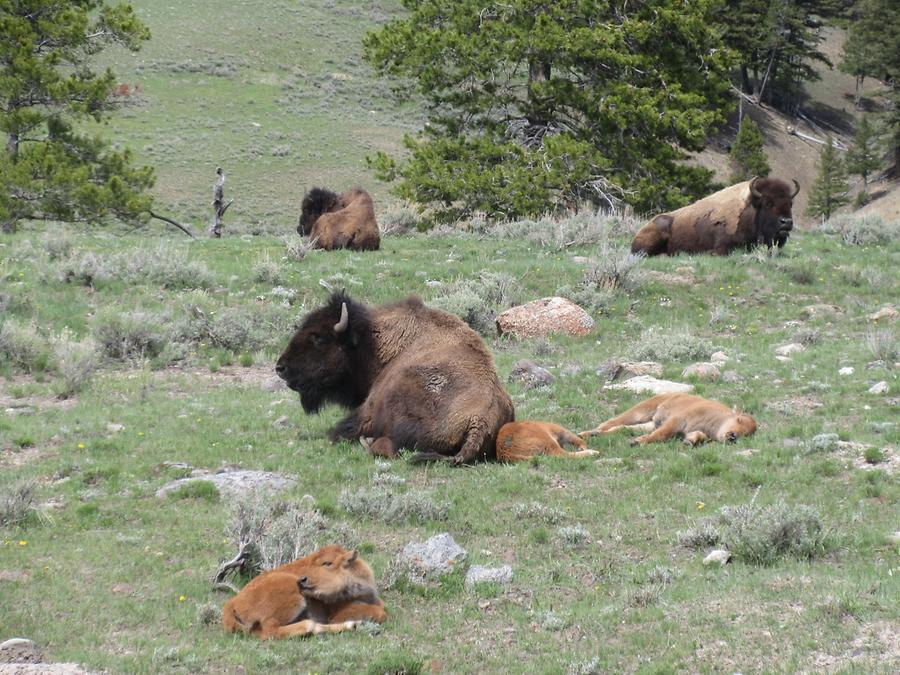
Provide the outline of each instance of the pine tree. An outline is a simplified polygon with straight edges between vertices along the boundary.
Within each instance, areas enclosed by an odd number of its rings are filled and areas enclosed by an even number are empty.
[[[879,147],[879,135],[876,129],[869,122],[869,117],[865,114],[860,120],[853,142],[849,148],[846,157],[846,168],[849,173],[861,176],[864,182],[864,193],[867,189],[868,179],[870,174],[878,170],[882,165]]]
[[[756,176],[766,176],[771,171],[764,150],[764,140],[761,132],[755,122],[750,117],[745,117],[733,143],[729,154],[733,169],[731,178],[734,183],[748,180]]]
[[[849,190],[846,172],[842,158],[838,155],[831,138],[829,137],[820,155],[819,164],[819,171],[811,189],[808,205],[806,212],[809,216],[828,219],[836,209],[850,201],[847,195]]]
[[[48,219],[70,221],[98,221],[113,215],[129,222],[145,218],[152,201],[146,191],[154,182],[151,168],[131,168],[128,150],[116,151],[99,138],[82,133],[90,121],[100,122],[113,107],[111,95],[116,76],[109,70],[99,74],[90,70],[89,58],[113,42],[135,51],[150,35],[128,4],[108,5],[102,0],[0,0],[0,131],[6,135],[5,149],[0,150],[0,229],[13,230],[21,219]]]
[[[481,0],[402,0],[409,13],[365,38],[366,58],[382,73],[409,77],[429,103],[429,120],[421,135],[405,139],[409,159],[400,161],[380,153],[370,160],[380,178],[399,181],[394,192],[413,201],[433,206],[441,218],[449,220],[479,210],[498,217],[534,214],[587,201],[600,205],[623,199],[643,211],[681,205],[709,191],[711,172],[682,162],[687,152],[703,149],[707,132],[721,124],[731,105],[727,75],[733,63],[709,17],[715,1],[644,0],[623,6],[610,0],[567,1],[507,0],[502,3],[485,3]]]

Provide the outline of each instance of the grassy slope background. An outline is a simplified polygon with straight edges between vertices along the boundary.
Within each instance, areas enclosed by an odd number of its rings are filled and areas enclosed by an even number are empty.
[[[5,367],[0,384],[0,462],[4,483],[34,478],[44,518],[0,531],[0,637],[31,636],[51,657],[117,672],[384,672],[406,663],[441,672],[725,671],[895,672],[900,665],[897,549],[885,537],[897,529],[896,327],[866,317],[898,295],[898,239],[870,232],[865,246],[850,246],[835,232],[800,232],[776,259],[756,254],[646,260],[632,288],[598,296],[596,330],[588,337],[519,341],[487,336],[503,379],[519,358],[532,358],[558,376],[549,389],[509,384],[519,418],[544,418],[585,430],[640,399],[603,388],[597,369],[612,357],[656,357],[675,380],[686,365],[722,347],[737,381],[696,384],[699,393],[741,406],[756,415],[762,427],[753,439],[690,451],[677,443],[632,449],[623,436],[592,440],[603,456],[589,461],[542,460],[519,466],[482,465],[458,470],[393,463],[389,473],[407,481],[395,490],[448,506],[448,519],[388,523],[347,509],[339,494],[377,483],[375,463],[353,444],[330,445],[323,435],[341,411],[304,416],[292,392],[267,390],[273,361],[297,317],[323,300],[320,279],[376,304],[415,291],[428,301],[461,308],[468,299],[460,284],[485,272],[510,276],[504,302],[523,301],[579,286],[585,275],[584,257],[610,261],[597,241],[626,244],[631,223],[599,218],[585,244],[566,246],[573,221],[542,221],[495,229],[476,222],[471,233],[386,237],[380,253],[311,253],[301,262],[290,260],[276,235],[293,233],[301,191],[314,184],[366,186],[385,205],[387,190],[367,176],[362,157],[371,148],[393,148],[420,118],[394,103],[358,59],[358,37],[397,8],[383,1],[362,12],[349,2],[192,4],[189,15],[171,3],[143,2],[138,9],[155,34],[141,54],[113,57],[121,82],[140,82],[142,91],[106,131],[158,167],[160,200],[197,229],[207,226],[214,167],[224,166],[235,204],[226,216],[226,239],[183,241],[180,234],[154,226],[143,233],[61,231],[35,227],[0,239],[2,293],[6,318],[46,339],[68,327],[76,338],[101,337],[112,316],[137,312],[173,349],[150,358],[108,359],[88,388],[67,400],[55,397],[58,374]],[[186,471],[175,462],[212,470],[223,464],[285,472],[299,479],[288,500],[311,494],[338,538],[359,546],[381,579],[395,553],[408,541],[448,530],[468,550],[470,563],[514,566],[513,584],[466,591],[458,575],[424,591],[400,586],[383,593],[392,617],[382,632],[267,644],[224,635],[210,616],[226,597],[209,589],[211,573],[235,549],[224,535],[230,505],[208,493],[159,501],[154,490]],[[815,505],[834,544],[823,558],[759,567],[739,562],[722,569],[704,568],[702,555],[678,546],[679,534],[719,507],[752,502]],[[228,347],[175,333],[197,308],[230,319],[235,337]],[[882,450],[867,463],[862,447],[810,444],[823,431]],[[808,348],[788,362],[774,360],[774,347],[798,339]],[[160,274],[126,277],[122,271],[137,260]],[[880,379],[890,383],[887,396],[865,393]],[[803,309],[821,303],[839,309]]]

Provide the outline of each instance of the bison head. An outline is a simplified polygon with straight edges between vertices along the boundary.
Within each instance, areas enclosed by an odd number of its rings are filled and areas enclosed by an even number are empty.
[[[781,179],[755,177],[750,183],[751,202],[756,214],[757,236],[759,241],[771,247],[773,243],[783,246],[793,228],[792,205],[794,197],[799,193],[800,187],[797,181],[793,180],[794,188]]]
[[[314,188],[304,195],[301,206],[301,213],[297,230],[298,234],[305,236],[309,235],[312,228],[316,221],[322,214],[336,210],[339,206],[339,196],[331,191],[321,188]]]
[[[323,402],[332,402],[349,407],[355,407],[363,402],[370,386],[370,375],[373,357],[368,338],[370,331],[369,316],[365,307],[353,301],[343,293],[334,293],[326,305],[309,313],[276,363],[275,371],[289,386],[300,394],[301,404],[307,413],[317,412]]]

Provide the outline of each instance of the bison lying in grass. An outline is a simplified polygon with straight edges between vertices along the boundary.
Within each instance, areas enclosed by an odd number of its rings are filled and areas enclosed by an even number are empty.
[[[303,197],[297,233],[316,241],[316,247],[328,250],[344,248],[359,250],[377,250],[380,245],[379,229],[376,221],[373,201],[369,193],[360,188],[355,188],[339,194],[320,188],[314,188]]]
[[[512,402],[497,376],[492,356],[478,334],[457,317],[425,306],[419,298],[411,297],[403,301],[369,308],[340,293],[334,294],[326,306],[309,313],[276,364],[276,372],[299,395],[305,412],[314,414],[324,402],[333,402],[354,410],[330,431],[330,440],[359,439],[372,454],[394,458],[401,447],[419,450],[418,459],[452,458],[454,465],[493,454],[498,429],[515,418]]]
[[[725,256],[738,247],[748,249],[758,244],[783,246],[793,228],[792,203],[800,188],[795,179],[793,187],[781,179],[757,177],[750,181],[733,185],[678,210],[658,215],[636,233],[631,249],[633,253],[643,253],[649,256],[664,254],[708,252]]]

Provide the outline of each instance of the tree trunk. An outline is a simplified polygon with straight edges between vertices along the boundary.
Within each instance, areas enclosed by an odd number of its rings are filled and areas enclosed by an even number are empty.
[[[751,81],[749,75],[748,68],[746,64],[741,64],[740,69],[741,83],[741,87],[743,92],[749,95],[753,95],[753,89]]]
[[[8,153],[9,153],[15,161],[16,156],[17,158],[19,143],[19,134],[12,132],[8,133],[6,148]]]

